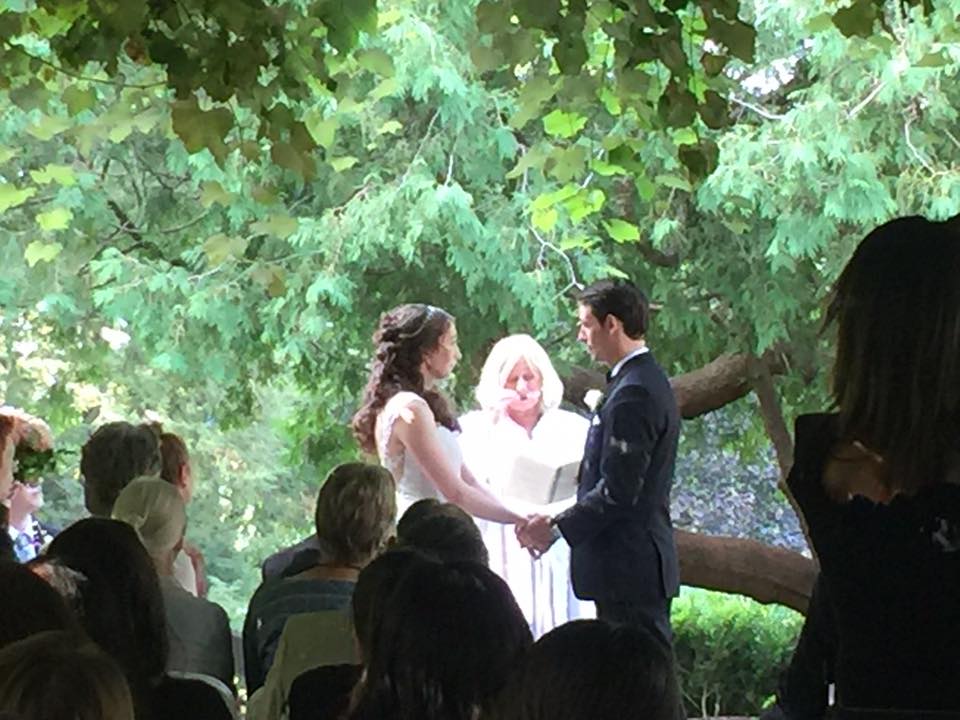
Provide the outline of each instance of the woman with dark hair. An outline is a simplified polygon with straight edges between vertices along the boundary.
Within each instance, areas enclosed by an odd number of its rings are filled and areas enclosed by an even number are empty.
[[[681,700],[672,655],[664,643],[640,627],[633,625],[611,625],[595,619],[569,622],[551,631],[538,640],[528,652],[517,680],[512,682],[503,703],[502,720],[624,720],[634,718],[646,720],[678,720],[681,716]]]
[[[365,452],[379,455],[381,464],[388,468],[397,482],[398,511],[401,515],[414,501],[429,497],[446,500],[481,518],[503,523],[519,523],[523,518],[507,508],[474,478],[464,464],[456,438],[459,427],[456,417],[445,398],[435,387],[438,382],[449,375],[460,356],[454,319],[445,310],[429,305],[407,303],[384,313],[374,336],[375,353],[361,408],[353,418],[354,433]]]
[[[52,630],[62,630],[80,632],[80,627],[66,602],[53,587],[26,566],[12,563],[0,564],[0,619],[0,648],[40,632]]]
[[[116,663],[98,647],[70,632],[47,631],[18,642],[0,651],[0,716],[11,711],[18,720],[134,720],[134,710],[128,685]]]
[[[476,563],[437,563],[428,561],[410,568],[401,579],[374,626],[369,649],[364,648],[365,674],[358,688],[349,720],[475,720],[489,715],[510,675],[515,671],[533,639],[528,626],[507,585],[489,569]]]
[[[139,720],[191,719],[215,720],[232,718],[232,713],[217,690],[202,681],[170,678],[165,674],[168,652],[165,618],[159,579],[149,555],[130,526],[123,522],[101,518],[87,518],[68,527],[53,540],[47,554],[52,559],[85,576],[80,588],[80,621],[90,638],[118,663],[128,680]]]
[[[841,711],[960,711],[960,587],[960,237],[956,226],[913,217],[894,220],[872,231],[861,243],[838,279],[826,320],[837,327],[837,346],[832,385],[837,414],[802,416],[796,421],[796,458],[788,483],[804,515],[829,593],[829,605],[837,635],[833,660],[837,704]]]

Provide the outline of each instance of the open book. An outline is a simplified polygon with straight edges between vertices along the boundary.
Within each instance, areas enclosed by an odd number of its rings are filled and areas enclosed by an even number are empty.
[[[560,453],[550,458],[542,456],[516,455],[509,467],[508,475],[505,479],[503,491],[505,495],[534,505],[545,505],[570,498],[576,493],[577,479],[580,462],[580,458],[560,457]]]

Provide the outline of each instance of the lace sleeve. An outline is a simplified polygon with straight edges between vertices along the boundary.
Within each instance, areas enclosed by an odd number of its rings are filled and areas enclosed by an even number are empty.
[[[381,412],[377,427],[377,450],[382,462],[389,466],[389,447],[395,423],[405,410],[415,403],[421,403],[426,406],[426,401],[420,396],[413,392],[403,391],[391,397]],[[398,459],[402,459],[402,452],[398,455]]]

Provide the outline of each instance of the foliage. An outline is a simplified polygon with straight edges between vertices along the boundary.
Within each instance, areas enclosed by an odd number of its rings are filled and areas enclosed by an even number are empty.
[[[688,717],[733,716],[755,716],[772,698],[776,690],[779,674],[789,661],[803,622],[802,616],[791,610],[777,606],[765,606],[743,597],[687,588],[682,588],[680,597],[674,601],[672,612],[675,651]]]
[[[694,532],[751,539],[809,554],[809,549],[797,516],[778,486],[779,469],[764,431],[755,425],[756,404],[749,396],[696,420],[685,423],[677,460],[674,484],[671,494],[672,516],[675,527]]]

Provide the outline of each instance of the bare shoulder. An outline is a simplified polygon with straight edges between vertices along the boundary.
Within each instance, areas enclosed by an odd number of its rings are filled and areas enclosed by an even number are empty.
[[[882,481],[884,470],[883,459],[866,449],[858,443],[837,443],[830,451],[823,473],[823,483],[825,491],[835,502],[845,502],[855,495],[863,496],[875,502],[888,502],[891,494]]]
[[[397,425],[410,425],[425,422],[434,423],[434,417],[432,411],[424,398],[416,393],[408,391],[402,391],[390,398],[384,408],[385,414],[397,418]]]

